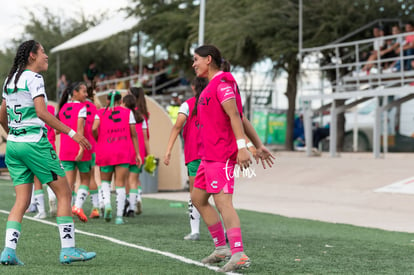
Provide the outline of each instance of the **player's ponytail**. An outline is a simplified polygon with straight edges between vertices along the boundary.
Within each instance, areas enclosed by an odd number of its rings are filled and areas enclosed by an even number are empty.
[[[73,95],[73,91],[79,91],[81,85],[86,85],[82,82],[73,82],[69,84],[63,92],[60,99],[58,107],[59,109],[57,110],[61,110],[63,108],[64,104],[66,104],[71,96]]]
[[[195,103],[191,116],[196,116],[197,114],[198,101],[201,94],[205,87],[207,86],[208,82],[207,78],[197,77],[193,79],[192,84],[194,86],[195,94],[195,99],[196,97]]]

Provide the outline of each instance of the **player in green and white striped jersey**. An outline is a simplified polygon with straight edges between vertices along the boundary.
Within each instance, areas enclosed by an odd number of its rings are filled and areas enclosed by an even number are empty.
[[[8,134],[6,153],[6,164],[8,168],[15,188],[16,198],[15,203],[10,212],[6,226],[5,247],[0,256],[0,262],[5,265],[24,265],[17,257],[15,252],[20,235],[22,218],[29,205],[35,175],[42,184],[48,184],[56,195],[58,201],[57,218],[61,242],[60,263],[70,263],[76,261],[83,261],[92,259],[96,256],[96,252],[88,252],[75,248],[74,224],[71,211],[71,192],[62,167],[54,149],[48,140],[45,126],[45,122],[51,127],[70,137],[86,149],[91,147],[86,138],[72,130],[47,111],[46,103],[47,99],[43,78],[39,73],[48,69],[48,58],[41,44],[32,39],[21,44],[18,49],[11,69],[3,87],[3,99],[0,110],[0,123]]]

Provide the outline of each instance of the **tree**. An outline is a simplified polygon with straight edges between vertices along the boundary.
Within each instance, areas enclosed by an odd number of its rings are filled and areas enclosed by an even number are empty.
[[[224,1],[208,0],[206,10],[206,43],[212,43],[219,47],[224,57],[232,62],[232,64],[243,68],[248,72],[256,62],[268,57],[272,60],[275,74],[282,69],[288,73],[288,82],[285,95],[288,99],[286,146],[287,150],[293,150],[293,129],[296,106],[297,86],[300,60],[298,58],[298,33],[299,23],[298,16],[299,0],[259,0],[255,1],[241,0],[228,0]],[[408,16],[407,12],[413,8],[413,0],[403,1],[355,0],[350,1],[330,0],[303,0],[303,14],[304,22],[303,37],[304,47],[309,47],[325,45],[376,19],[398,17],[404,19]],[[188,1],[180,1],[142,0],[137,3],[138,13],[142,19],[140,24],[146,33],[151,36],[154,42],[163,45],[170,53],[185,52],[185,56],[190,52],[190,48],[195,42],[195,38],[198,31],[198,10]],[[344,118],[339,116],[338,128],[344,130]],[[184,13],[178,9],[181,4],[192,7]],[[366,38],[370,31],[357,35],[352,39]],[[325,52],[323,62],[330,62],[331,53]],[[173,48],[170,40],[178,40],[177,45],[181,45]],[[338,134],[340,141],[342,135]]]
[[[197,6],[194,5],[192,0],[185,0],[181,1],[175,0],[166,1],[160,0],[134,0],[135,6],[129,9],[129,13],[137,16],[141,19],[138,26],[139,30],[148,35],[152,47],[158,46],[167,51],[175,64],[182,69],[189,72],[191,68],[190,63],[193,57],[190,53],[190,49],[196,39],[191,32],[191,23],[197,19]]]
[[[29,39],[34,39],[40,42],[48,53],[49,59],[49,68],[47,72],[42,73],[44,76],[46,89],[49,99],[56,99],[56,66],[57,54],[51,54],[49,50],[58,45],[102,21],[105,15],[99,18],[92,17],[87,19],[81,14],[80,21],[73,19],[69,19],[65,22],[57,15],[51,14],[47,8],[44,8],[42,17],[30,12],[28,21],[25,25],[24,29],[25,34],[13,41],[14,47],[7,49],[3,52],[0,52],[0,59],[6,61],[1,63],[0,68],[0,76],[4,79],[7,75],[13,61],[17,47],[22,42]],[[101,42],[94,43],[59,53],[61,62],[61,73],[65,73],[70,81],[83,81],[82,76],[84,70],[91,59],[95,60],[101,73],[111,73],[118,69],[126,69],[127,65],[126,63],[128,51],[129,38],[121,34]]]

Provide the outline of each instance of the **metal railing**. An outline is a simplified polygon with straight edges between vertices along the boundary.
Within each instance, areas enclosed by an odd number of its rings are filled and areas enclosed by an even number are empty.
[[[356,105],[351,103],[343,106],[335,106],[335,99],[353,100],[355,101],[365,98],[376,98],[375,123],[373,126],[373,153],[376,158],[380,156],[380,150],[381,122],[382,112],[388,110],[393,103],[388,104],[386,97],[393,95],[407,95],[414,89],[406,84],[414,82],[414,70],[406,70],[405,66],[406,60],[414,60],[414,55],[404,55],[403,46],[404,48],[405,37],[414,35],[414,32],[392,35],[350,42],[325,45],[325,46],[302,49],[300,56],[315,54],[318,56],[330,56],[330,60],[324,63],[322,58],[317,58],[319,64],[313,69],[305,69],[308,70],[316,70],[321,75],[330,75],[334,77],[331,82],[332,88],[332,92],[326,92],[322,84],[320,89],[308,90],[308,95],[301,94],[300,97],[301,104],[304,108],[305,128],[305,135],[307,140],[312,140],[312,117],[315,112],[312,109],[310,103],[314,100],[319,100],[329,102],[331,119],[330,130],[330,156],[336,156],[337,119],[337,115]],[[370,62],[361,60],[360,56],[361,50],[370,47],[380,40],[385,42],[389,40],[403,41],[399,46],[399,55],[392,58],[383,58],[378,53],[376,60]],[[390,69],[384,70],[383,64],[396,62],[400,64],[400,70],[396,70]],[[383,142],[384,152],[387,152],[387,133],[383,132]],[[363,72],[362,68],[369,63],[375,70]],[[307,143],[307,153],[311,156],[312,149],[310,143]],[[402,99],[399,104],[412,98],[408,96]],[[384,97],[382,106],[379,105],[379,97]],[[383,129],[387,128],[385,119]]]
[[[102,88],[105,87],[114,87],[120,82],[129,82],[130,86],[132,86],[142,78],[139,74],[135,74],[130,76],[112,79],[97,82],[96,85],[98,89],[103,91],[116,89],[114,88]],[[162,71],[149,75],[150,76],[151,84],[151,88],[147,87],[142,87],[145,89],[150,89],[152,97],[156,95],[156,91],[160,90],[180,80],[180,77],[176,77],[171,79],[169,79],[165,82],[158,85],[156,85],[156,83],[157,77],[166,74],[167,70],[162,70]]]

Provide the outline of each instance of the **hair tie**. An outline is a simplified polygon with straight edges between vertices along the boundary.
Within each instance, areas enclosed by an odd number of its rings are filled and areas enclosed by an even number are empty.
[[[112,91],[111,94],[110,108],[113,108],[114,103],[115,99],[116,94],[117,95],[120,95],[120,92],[116,91]]]

